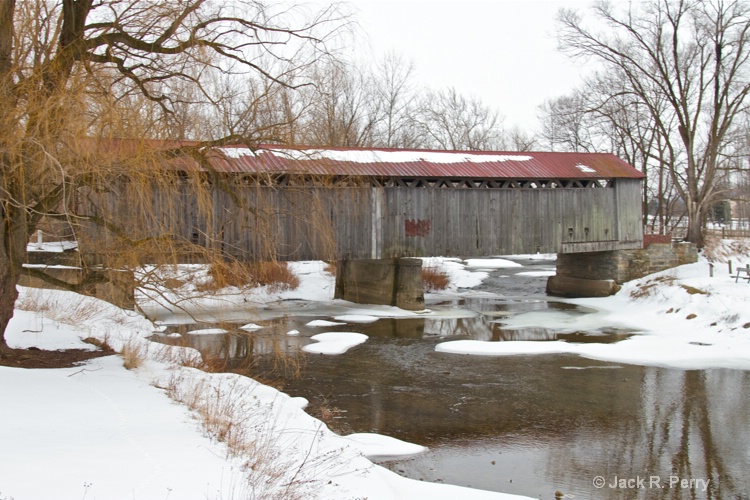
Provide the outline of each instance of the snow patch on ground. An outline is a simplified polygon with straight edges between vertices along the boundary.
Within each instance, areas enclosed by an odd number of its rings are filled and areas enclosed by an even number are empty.
[[[482,259],[474,258],[476,259],[466,259],[465,262],[466,266],[476,268],[498,269],[503,268],[518,268],[523,267],[522,264],[509,260],[500,258]]]

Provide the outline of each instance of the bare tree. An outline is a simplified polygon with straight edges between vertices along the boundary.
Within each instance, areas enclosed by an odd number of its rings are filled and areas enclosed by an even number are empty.
[[[657,229],[663,235],[674,219],[683,217],[685,212],[672,210],[681,205],[670,175],[668,166],[670,160],[666,154],[665,140],[654,123],[652,115],[643,103],[628,91],[627,84],[612,74],[599,73],[587,81],[584,92],[587,96],[587,113],[591,115],[594,135],[598,137],[598,148],[611,151],[619,156],[645,174],[643,197],[644,226],[649,223],[649,213],[655,216],[650,218],[651,230]],[[668,120],[670,114],[665,112],[660,114],[667,129],[673,129]],[[664,108],[666,104],[655,101],[655,105]]]
[[[412,148],[420,146],[411,119],[414,108],[415,96],[414,86],[412,82],[415,69],[414,63],[404,61],[403,57],[392,52],[387,54],[378,65],[374,78],[376,98],[379,103],[378,108],[381,115],[375,125],[374,146],[390,148]]]
[[[501,118],[498,112],[485,105],[481,100],[474,98],[467,98],[459,94],[454,87],[443,91],[431,91],[426,93],[415,113],[414,124],[424,147],[448,150],[504,150],[505,140]]]
[[[537,137],[516,126],[506,132],[506,140],[507,146],[505,149],[512,151],[534,151],[537,147],[538,141]]]
[[[309,101],[304,119],[303,143],[318,146],[341,147],[372,146],[375,122],[380,116],[372,74],[354,66],[338,61],[333,61],[328,64],[318,66],[314,71],[315,91],[307,96]]]
[[[737,117],[746,111],[746,97],[750,91],[748,37],[750,21],[748,4],[742,0],[696,2],[677,0],[651,0],[643,4],[627,4],[624,10],[617,10],[614,4],[602,1],[596,3],[593,10],[597,28],[592,28],[574,11],[562,10],[558,17],[560,46],[572,56],[593,59],[604,65],[606,71],[616,73],[627,85],[627,91],[646,107],[657,130],[663,139],[672,181],[686,205],[688,216],[687,240],[702,246],[706,212],[716,196],[717,176],[722,170],[723,153],[738,126]],[[676,135],[670,125],[673,117],[676,124]]]
[[[220,74],[294,88],[302,84],[296,77],[327,53],[326,43],[345,21],[333,7],[307,15],[294,8],[285,10],[256,1],[152,0],[4,0],[0,4],[0,172],[0,356],[14,356],[3,335],[13,313],[18,275],[32,272],[25,267],[28,238],[44,218],[58,218],[74,225],[79,218],[73,209],[78,200],[94,200],[97,192],[115,193],[125,182],[132,207],[141,206],[155,218],[148,193],[153,193],[154,166],[165,159],[166,151],[150,151],[141,139],[170,137],[176,129],[162,126],[170,120],[174,126],[189,105],[205,111],[226,97],[214,94],[207,76]],[[199,155],[204,147],[245,139],[250,127],[240,127],[190,146],[191,155]],[[106,219],[93,212],[85,221],[97,221],[125,241],[129,225],[136,226],[136,222]],[[121,134],[141,140],[128,143],[110,141]],[[204,133],[194,127],[177,133],[183,136]],[[151,239],[140,248],[157,245],[164,240]]]
[[[599,146],[594,138],[595,132],[592,126],[592,118],[589,107],[590,104],[582,91],[575,91],[570,95],[557,97],[545,101],[539,108],[539,116],[541,123],[541,139],[551,151],[583,152],[596,150]]]

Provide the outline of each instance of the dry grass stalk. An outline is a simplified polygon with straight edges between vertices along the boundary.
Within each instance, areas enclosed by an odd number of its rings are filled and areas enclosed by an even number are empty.
[[[703,251],[706,258],[711,262],[726,262],[734,257],[741,255],[750,256],[750,238],[739,238],[731,240],[722,240],[719,236],[711,235],[706,235],[705,244]]]
[[[634,299],[643,299],[655,295],[661,287],[674,285],[676,278],[676,276],[666,275],[650,279],[640,284],[630,292],[630,297]]]
[[[130,338],[123,346],[120,352],[120,356],[123,358],[123,364],[126,369],[131,370],[139,368],[144,362],[148,353],[148,349],[144,342],[139,342],[139,339]]]
[[[436,267],[422,267],[422,275],[425,291],[437,291],[444,290],[450,285],[450,280],[447,274],[443,271]]]
[[[107,303],[81,295],[75,296],[75,300],[71,299],[71,295],[66,294],[63,303],[59,294],[56,290],[36,289],[29,289],[20,295],[15,305],[16,309],[32,312],[43,313],[46,318],[65,324],[78,325],[96,317],[108,307]]]
[[[272,292],[296,289],[299,285],[299,279],[289,268],[286,262],[272,261],[246,263],[235,261],[226,262],[216,261],[211,264],[209,271],[210,281],[200,287],[201,291],[213,291],[230,286],[241,288],[245,288],[261,286],[269,286]]]
[[[166,389],[170,398],[187,406],[200,423],[207,436],[227,445],[228,457],[240,460],[246,479],[242,498],[265,499],[283,498],[288,499],[306,498],[317,487],[315,480],[304,479],[310,469],[317,470],[324,466],[323,461],[336,459],[335,454],[328,454],[320,458],[305,457],[301,464],[284,459],[279,445],[270,426],[269,416],[263,411],[259,411],[259,404],[247,390],[247,386],[236,379],[226,379],[216,383],[192,372],[181,372],[170,379]]]

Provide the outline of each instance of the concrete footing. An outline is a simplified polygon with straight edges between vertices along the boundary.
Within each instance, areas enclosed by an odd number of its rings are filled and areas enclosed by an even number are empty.
[[[335,298],[364,304],[390,305],[409,310],[424,310],[424,290],[421,271],[422,260],[412,258],[388,259],[341,260],[337,262]]]
[[[616,293],[620,288],[614,280],[597,280],[567,277],[563,276],[552,276],[547,280],[546,292],[548,295],[573,298],[588,297],[605,297]]]

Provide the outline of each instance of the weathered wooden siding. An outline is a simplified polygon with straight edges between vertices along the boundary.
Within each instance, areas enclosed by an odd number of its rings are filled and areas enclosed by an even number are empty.
[[[496,189],[329,187],[296,187],[236,186],[229,190],[215,189],[197,197],[187,186],[179,186],[168,194],[156,190],[151,201],[143,199],[135,203],[123,196],[108,196],[106,209],[132,215],[132,235],[140,237],[170,234],[190,242],[217,248],[241,259],[305,260],[310,259],[362,259],[413,256],[485,256],[503,254],[593,251],[633,247],[641,242],[640,180],[618,180],[613,188]],[[150,202],[154,207],[154,215],[143,217]]]
[[[493,189],[471,190],[386,188],[387,205],[383,222],[383,256],[400,255],[438,255],[453,256],[509,254],[543,252],[560,252],[562,243],[599,242],[618,242],[617,199],[615,189]]]

